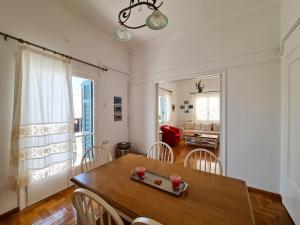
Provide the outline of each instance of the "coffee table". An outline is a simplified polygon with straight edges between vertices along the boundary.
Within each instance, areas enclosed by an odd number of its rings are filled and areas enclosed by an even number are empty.
[[[219,135],[209,134],[185,134],[184,137],[187,143],[187,144],[201,146],[199,147],[212,148],[215,150],[217,150],[218,145],[219,141]]]

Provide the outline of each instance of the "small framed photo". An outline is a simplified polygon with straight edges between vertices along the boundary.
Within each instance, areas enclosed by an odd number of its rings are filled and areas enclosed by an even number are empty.
[[[122,121],[122,97],[114,96],[114,121]]]
[[[172,104],[172,112],[175,112],[175,104]]]
[[[189,105],[188,107],[189,109],[193,109],[193,105]]]
[[[114,113],[118,113],[122,112],[122,106],[118,105],[114,105]]]
[[[122,121],[122,114],[117,113],[115,114],[114,115],[114,121]]]
[[[189,101],[185,100],[187,101],[184,101],[185,106],[186,105],[189,104]]]
[[[114,96],[114,104],[121,104],[122,102],[122,97]]]
[[[185,109],[185,106],[184,105],[180,105],[180,109]]]
[[[189,110],[185,110],[184,113],[189,113]]]

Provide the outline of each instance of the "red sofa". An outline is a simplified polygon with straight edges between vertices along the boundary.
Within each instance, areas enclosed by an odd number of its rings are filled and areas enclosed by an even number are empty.
[[[162,141],[166,143],[171,146],[176,146],[180,141],[180,130],[178,128],[167,125],[162,125],[160,128],[163,133],[162,134]]]

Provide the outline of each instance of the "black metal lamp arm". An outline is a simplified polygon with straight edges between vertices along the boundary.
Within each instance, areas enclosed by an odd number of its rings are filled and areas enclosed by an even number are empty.
[[[138,0],[131,0],[130,2],[130,6],[121,10],[119,13],[119,23],[124,26],[130,29],[136,29],[141,28],[146,26],[146,24],[145,24],[138,26],[130,26],[125,24],[128,20],[131,14],[131,10],[136,7],[138,6],[147,5],[148,8],[152,10],[156,10],[160,8],[162,6],[163,2],[156,6],[157,0],[152,0],[152,3],[149,2],[149,0],[141,2]]]

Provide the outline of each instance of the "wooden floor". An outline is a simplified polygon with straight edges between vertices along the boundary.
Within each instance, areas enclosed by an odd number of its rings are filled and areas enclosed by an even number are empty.
[[[71,195],[74,189],[70,188],[50,198],[20,212],[12,215],[0,221],[0,225],[54,225],[63,224],[67,225],[76,224],[76,213],[71,202]],[[281,202],[278,199],[266,194],[251,189],[249,192],[251,202],[255,219],[257,225],[294,225]],[[194,149],[181,142],[177,147],[173,149],[176,159],[175,163],[182,164],[185,156],[189,150]],[[219,154],[218,152],[214,152],[215,154]]]
[[[198,148],[200,147],[192,146],[188,144],[183,140],[181,140],[178,145],[177,145],[174,147],[172,147],[173,153],[174,153],[175,161],[176,164],[183,164],[186,156],[190,151],[194,149]],[[218,157],[220,157],[220,153],[219,146],[218,146],[217,150],[211,149],[207,149],[216,155]]]

